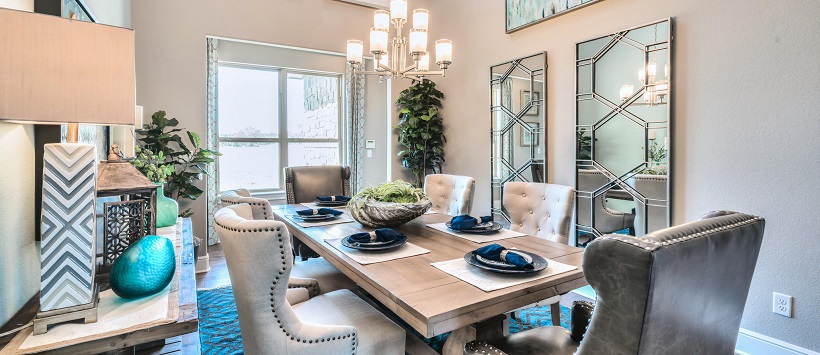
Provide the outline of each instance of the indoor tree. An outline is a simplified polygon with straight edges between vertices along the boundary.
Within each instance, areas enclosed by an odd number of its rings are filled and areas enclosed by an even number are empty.
[[[443,93],[436,88],[436,84],[432,81],[423,78],[401,92],[396,102],[399,110],[399,124],[395,127],[398,132],[398,142],[405,148],[398,153],[404,167],[412,172],[414,179],[414,186],[421,187],[428,172],[441,173],[444,160],[444,145],[446,139],[443,133],[443,122],[439,111],[442,107],[441,101],[444,97]]]

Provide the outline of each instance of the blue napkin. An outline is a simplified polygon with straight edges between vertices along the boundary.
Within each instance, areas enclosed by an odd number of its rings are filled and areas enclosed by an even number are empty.
[[[450,228],[457,230],[461,230],[468,229],[472,228],[481,223],[486,223],[492,221],[492,216],[483,216],[478,218],[467,215],[460,215],[452,218]]]
[[[344,213],[341,211],[329,208],[319,208],[318,210],[314,209],[308,209],[296,211],[297,214],[301,216],[324,215],[331,214],[329,215],[338,216]]]
[[[516,266],[522,269],[529,270],[534,269],[534,266],[521,256],[513,252],[507,252],[506,248],[497,244],[492,244],[476,249],[474,253],[486,259],[496,261],[503,261]]]
[[[391,242],[403,236],[402,234],[392,229],[388,228],[380,228],[370,233],[366,232],[358,233],[354,234],[349,237],[348,241],[352,243],[386,242]]]
[[[347,196],[336,195],[334,196],[316,196],[317,200],[325,202],[330,202],[334,201],[347,202],[351,199]]]

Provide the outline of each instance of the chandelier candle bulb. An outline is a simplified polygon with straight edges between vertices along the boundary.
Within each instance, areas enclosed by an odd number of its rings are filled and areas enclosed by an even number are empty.
[[[411,54],[417,53],[415,54],[426,52],[428,35],[427,30],[414,29],[410,31],[409,42],[410,40],[409,49]]]
[[[380,29],[389,30],[390,20],[390,13],[385,10],[378,10],[374,12],[374,27]]]
[[[386,29],[382,29],[375,27],[370,29],[370,52],[374,54],[383,54],[387,53],[388,39],[388,32]]]
[[[621,86],[620,92],[620,96],[621,100],[625,100],[632,96],[634,89],[633,85],[628,84]]]
[[[390,5],[390,14],[393,21],[402,23],[406,22],[407,18],[407,4],[406,0],[391,0]]]
[[[363,42],[358,40],[347,40],[347,61],[350,63],[358,64],[362,62],[363,46]]]
[[[428,30],[429,22],[429,14],[428,10],[424,9],[417,9],[413,11],[413,28],[418,29],[424,30]]]
[[[638,70],[638,74],[639,80],[642,84],[646,84],[645,79],[646,72],[645,68],[641,68]]]
[[[647,73],[650,78],[652,78],[656,76],[656,74],[657,64],[654,62],[649,62],[647,65]]]
[[[452,45],[452,41],[447,39],[441,39],[441,40],[436,41],[435,51],[436,49],[436,63],[440,65],[447,65],[452,63],[452,51],[453,53]]]
[[[430,58],[429,54],[425,53],[420,58],[418,64],[418,68],[417,66],[418,71],[429,71],[430,69]]]

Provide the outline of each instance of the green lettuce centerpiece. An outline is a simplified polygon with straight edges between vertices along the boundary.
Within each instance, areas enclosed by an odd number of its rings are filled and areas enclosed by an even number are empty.
[[[352,217],[363,225],[379,228],[386,227],[396,227],[424,214],[432,206],[423,189],[414,187],[412,184],[398,180],[364,189],[353,197],[349,203],[348,208]]]

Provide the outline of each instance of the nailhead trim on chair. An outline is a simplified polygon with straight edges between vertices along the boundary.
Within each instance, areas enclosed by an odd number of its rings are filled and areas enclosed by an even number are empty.
[[[662,242],[657,242],[645,239],[646,236],[640,238],[632,237],[626,237],[615,235],[607,235],[606,238],[643,248],[648,251],[653,251],[663,246],[673,245],[677,243],[702,237],[717,231],[722,231],[738,227],[755,222],[763,219],[760,217],[752,217],[752,218],[729,225],[720,227],[713,228],[693,234],[686,235],[681,237],[672,239]]]
[[[273,297],[271,297],[271,309],[278,324],[280,329],[292,340],[303,343],[315,343],[334,340],[351,338],[352,350],[351,354],[355,354],[356,346],[356,333],[347,334],[343,336],[318,339],[302,339],[294,336],[286,329],[284,327],[277,315],[274,306],[275,306]],[[272,282],[271,291],[270,295],[273,296],[273,292],[280,277],[285,272],[286,260],[284,253],[284,245],[281,232],[278,235],[278,241],[280,244],[282,262],[282,267],[278,274]],[[274,231],[275,228],[265,228],[245,229],[233,228],[227,227],[215,221],[215,224],[220,227],[227,230],[239,233]],[[275,231],[281,231],[281,227],[276,227]]]

